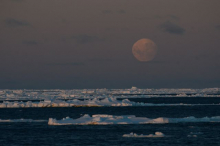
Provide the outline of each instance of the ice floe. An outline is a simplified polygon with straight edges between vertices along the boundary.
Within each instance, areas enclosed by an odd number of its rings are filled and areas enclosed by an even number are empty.
[[[14,122],[47,122],[47,120],[40,120],[26,119],[0,119],[0,123]]]
[[[187,135],[187,137],[197,137],[197,135]]]
[[[133,102],[127,99],[120,100],[116,100],[118,99],[111,97],[107,97],[109,98],[100,99],[96,98],[85,100],[82,101],[77,99],[64,101],[65,100],[51,100],[47,99],[43,101],[35,102],[30,101],[26,102],[19,102],[17,101],[13,102],[5,101],[2,103],[0,103],[0,108],[19,108],[38,107],[63,107],[86,106],[90,107],[95,106],[145,106],[149,104],[143,103]]]
[[[0,89],[0,100],[42,100],[46,98],[55,99],[90,99],[95,97],[106,98],[104,97],[115,96],[124,98],[125,96],[129,98],[130,97],[152,98],[155,97],[220,97],[220,88],[216,88],[194,89],[168,89],[164,88],[160,89],[140,89],[136,87],[133,86],[132,88],[128,89],[74,89],[71,90],[53,89],[48,90],[44,89],[40,90],[28,89],[17,90],[5,89]]]
[[[158,124],[175,123],[179,123],[184,122],[182,123],[189,122],[220,122],[220,116],[212,117],[195,118],[195,117],[175,118],[169,118],[161,117],[153,119],[145,117],[137,117],[134,115],[124,115],[120,116],[110,115],[101,115],[103,114],[93,115],[91,116],[87,114],[85,114],[85,115],[77,119],[73,119],[69,117],[64,118],[60,120],[52,119],[54,118],[49,118],[48,125],[100,125],[119,124]]]
[[[156,123],[167,123],[166,119],[160,118],[155,119],[151,119],[143,117],[137,117],[134,115],[124,115],[120,116],[110,115],[103,115],[101,114],[97,115],[93,115],[91,116],[87,114],[85,114],[85,115],[77,119],[73,119],[69,117],[64,118],[60,120],[52,119],[54,118],[49,118],[48,124],[51,125],[91,125],[100,125],[117,124],[139,124]]]
[[[141,138],[143,137],[147,137],[150,138],[148,137],[152,138],[165,137],[165,135],[161,132],[155,132],[155,134],[144,135],[142,134],[139,135],[135,133],[131,132],[130,134],[125,134],[121,137],[132,137],[137,138],[135,137],[139,138],[140,137]]]
[[[29,101],[25,102],[21,101],[3,101],[3,103],[0,103],[0,108],[21,108],[48,107],[78,107],[82,106],[91,107],[113,106],[195,106],[214,105],[219,106],[220,104],[186,104],[182,103],[172,104],[163,104],[165,103],[159,104],[150,103],[136,102],[131,101],[128,99],[118,100],[117,98],[113,97],[107,97],[103,99],[97,98],[81,100],[77,99],[69,100],[64,100],[50,99],[46,99],[42,101]]]
[[[189,132],[191,133],[186,136],[189,137],[198,137],[198,135],[202,135],[204,133],[200,132]]]

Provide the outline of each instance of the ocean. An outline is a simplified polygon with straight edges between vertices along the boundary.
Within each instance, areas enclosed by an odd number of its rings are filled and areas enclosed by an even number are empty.
[[[134,115],[137,117],[157,118],[161,117],[172,118],[177,118],[179,119],[187,117],[203,118],[206,117],[216,117],[220,116],[220,98],[216,97],[168,97],[146,98],[137,97],[128,99],[132,101],[157,104],[163,104],[165,105],[145,106],[129,106],[113,107],[109,106],[99,107],[74,107],[32,108],[0,108],[0,145],[50,145],[106,145],[126,145],[169,146],[202,145],[206,146],[209,145],[211,146],[220,145],[220,121],[216,122],[203,122],[193,121],[189,122],[161,123],[157,124],[153,123],[145,124],[130,124],[84,125],[48,125],[48,119],[51,118],[61,119],[67,117],[67,116],[73,119],[79,118],[86,114],[90,115],[90,116],[99,114],[120,116],[123,115]],[[143,137],[134,136],[128,137],[123,137],[124,134],[129,134],[132,132],[138,135],[148,135],[153,134],[156,132],[161,132],[165,135],[161,137],[153,137],[149,136]],[[175,104],[181,103],[186,105],[167,105],[165,104]],[[31,119],[25,121],[21,119]]]

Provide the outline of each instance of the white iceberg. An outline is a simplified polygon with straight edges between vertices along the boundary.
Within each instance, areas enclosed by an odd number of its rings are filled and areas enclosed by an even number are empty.
[[[93,115],[91,116],[87,114],[85,114],[85,115],[77,119],[73,119],[69,117],[64,118],[60,120],[59,120],[53,118],[49,118],[48,125],[100,125],[119,124],[157,124],[176,123],[196,122],[220,122],[220,116],[212,117],[195,118],[195,117],[175,118],[169,118],[161,117],[153,119],[145,117],[137,117],[134,115],[124,115],[120,116],[99,114],[97,115]]]
[[[144,135],[142,134],[139,135],[135,133],[131,132],[130,134],[125,134],[121,137],[133,137],[137,138],[135,137],[139,138],[140,136],[140,138],[145,137],[156,138],[161,137],[165,137],[165,135],[161,132],[155,132],[155,134]]]

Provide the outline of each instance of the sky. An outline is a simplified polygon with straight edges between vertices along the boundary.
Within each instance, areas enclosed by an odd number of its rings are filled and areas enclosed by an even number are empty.
[[[220,87],[220,16],[219,0],[136,0],[1,0],[0,5],[0,89],[55,89],[116,88],[130,88],[133,86],[140,88],[205,88]],[[158,50],[157,54],[153,60],[148,62],[140,62],[132,55],[132,47],[135,42],[143,38],[152,39],[157,46]]]

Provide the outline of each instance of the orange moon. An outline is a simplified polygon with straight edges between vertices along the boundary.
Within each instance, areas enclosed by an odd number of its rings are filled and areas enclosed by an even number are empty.
[[[132,52],[135,58],[140,61],[143,62],[149,61],[154,59],[157,53],[157,47],[155,43],[152,40],[144,38],[142,39],[141,39],[134,43],[133,47],[132,48]]]

